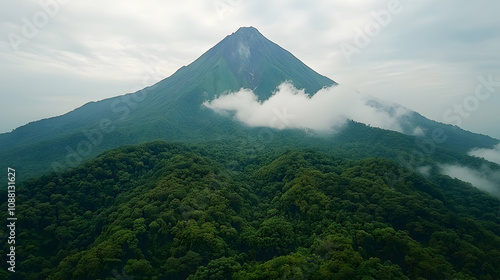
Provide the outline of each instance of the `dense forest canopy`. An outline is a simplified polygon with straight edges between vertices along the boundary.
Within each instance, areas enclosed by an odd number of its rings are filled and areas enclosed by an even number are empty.
[[[377,157],[348,157],[344,151],[278,147],[250,151],[238,144],[184,145],[162,142],[153,142],[110,150],[74,169],[48,175],[19,184],[17,188],[17,212],[18,222],[17,271],[11,279],[356,279],[500,279],[500,201],[463,182],[433,172],[426,178],[390,160]],[[4,269],[0,274],[5,280],[11,275]],[[5,258],[8,248],[4,246],[0,254]]]

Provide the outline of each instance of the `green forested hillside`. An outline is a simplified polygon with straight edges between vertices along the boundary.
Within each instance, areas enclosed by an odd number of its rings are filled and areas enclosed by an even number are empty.
[[[17,272],[12,279],[333,279],[500,279],[500,201],[462,182],[435,174],[425,178],[385,159],[375,158],[352,159],[334,151],[313,151],[305,149],[264,149],[250,154],[231,146],[237,152],[211,146],[185,146],[162,141],[110,150],[75,169],[59,174],[48,175],[18,185]],[[4,259],[7,247],[3,246],[1,254]],[[6,280],[10,273],[2,271]]]

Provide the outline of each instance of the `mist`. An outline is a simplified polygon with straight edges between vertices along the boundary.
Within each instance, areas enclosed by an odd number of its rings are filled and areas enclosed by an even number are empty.
[[[470,183],[479,189],[487,192],[497,197],[500,197],[500,170],[494,170],[487,166],[488,165],[484,165],[479,169],[474,169],[459,165],[455,165],[443,164],[440,165],[442,173],[451,177]]]
[[[480,157],[492,162],[496,163],[500,165],[500,143],[493,148],[492,149],[478,148],[472,149],[468,154],[472,156]]]
[[[392,108],[391,113],[382,108],[367,104],[373,98],[341,85],[321,89],[313,95],[306,94],[304,90],[295,88],[289,81],[281,84],[269,99],[260,102],[257,95],[251,89],[242,89],[236,92],[225,93],[211,101],[206,101],[203,105],[221,114],[232,115],[237,120],[251,127],[267,127],[279,129],[306,129],[324,132],[334,132],[341,128],[349,119],[375,127],[402,132],[398,119],[410,112],[406,108],[392,104],[385,104],[378,100],[377,102]]]

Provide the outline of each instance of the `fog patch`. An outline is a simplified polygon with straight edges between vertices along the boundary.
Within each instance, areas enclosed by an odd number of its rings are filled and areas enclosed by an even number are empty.
[[[487,166],[488,165],[484,165],[479,169],[474,169],[460,165],[456,165],[442,164],[440,166],[442,174],[470,183],[479,189],[487,192],[500,198],[500,170],[494,170]]]
[[[478,148],[472,149],[468,154],[472,156],[480,157],[492,162],[496,163],[500,165],[500,143],[493,148],[492,149]]]
[[[420,126],[416,126],[418,127],[415,127],[412,133],[413,136],[422,137],[426,136],[425,135],[424,131],[423,130]]]
[[[374,106],[370,104],[372,98],[349,88],[339,85],[321,89],[315,94],[310,96],[303,90],[295,88],[289,81],[281,84],[269,99],[260,102],[253,91],[249,89],[242,89],[236,92],[225,93],[211,101],[207,101],[202,104],[218,113],[225,114],[230,113],[239,121],[251,127],[267,127],[279,129],[298,129],[313,130],[323,132],[333,132],[345,124],[349,119],[379,128],[401,132],[403,131],[398,120],[401,116],[408,115],[410,111],[400,106],[385,103],[381,106]]]
[[[429,177],[431,173],[432,167],[433,166],[421,166],[417,168],[416,167],[416,171],[420,174],[426,177]]]

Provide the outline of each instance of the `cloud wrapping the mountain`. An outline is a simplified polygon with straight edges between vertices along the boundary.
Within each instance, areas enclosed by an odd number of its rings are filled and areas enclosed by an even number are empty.
[[[398,118],[410,112],[400,106],[391,114],[384,110],[368,105],[369,97],[344,86],[339,85],[321,89],[315,94],[310,96],[303,90],[296,89],[291,83],[285,82],[280,85],[275,93],[268,99],[260,102],[253,91],[248,89],[241,89],[241,91],[224,94],[211,101],[206,101],[203,105],[221,114],[233,114],[236,119],[251,127],[267,127],[279,129],[308,129],[317,131],[328,132],[336,131],[349,119],[376,127],[402,132]]]
[[[484,164],[480,169],[474,169],[460,165],[440,164],[442,174],[470,183],[479,189],[487,192],[500,198],[500,170],[494,170]]]
[[[500,165],[500,143],[493,148],[492,149],[478,148],[472,149],[468,154],[473,156],[480,157],[492,162],[496,163]]]

